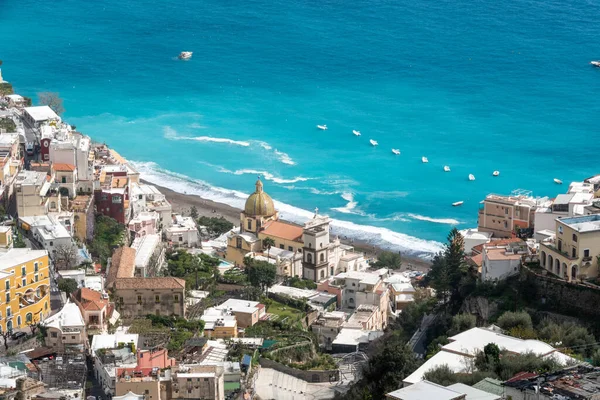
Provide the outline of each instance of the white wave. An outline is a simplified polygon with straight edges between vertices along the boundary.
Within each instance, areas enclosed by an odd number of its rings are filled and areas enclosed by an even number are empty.
[[[460,221],[450,218],[434,218],[426,216],[424,216],[416,214],[408,214],[409,217],[418,220],[430,222],[434,223],[445,224],[456,225],[460,224]]]
[[[290,165],[296,165],[296,162],[292,160],[292,158],[286,153],[279,151],[276,148],[274,151],[274,154],[278,157],[279,161],[285,164]]]
[[[339,236],[344,236],[369,243],[369,244],[394,251],[401,251],[407,254],[424,258],[428,258],[443,249],[443,245],[436,241],[421,239],[385,228],[366,225],[362,225],[347,221],[332,219],[332,233]],[[158,165],[152,162],[131,162],[140,173],[142,179],[181,193],[196,195],[208,200],[224,203],[236,208],[243,208],[248,195],[238,191],[212,186],[205,182],[193,179],[184,175],[161,169]],[[280,218],[302,224],[312,217],[314,213],[288,204],[275,201],[276,206],[280,212]]]
[[[266,150],[271,150],[272,148],[272,146],[265,142],[261,141],[257,141],[257,142],[259,145],[261,147]]]
[[[192,141],[207,142],[224,143],[246,147],[250,146],[250,142],[244,141],[240,141],[227,138],[204,136],[188,137],[190,136],[179,136],[175,130],[168,126],[164,128],[164,138],[171,140],[185,140]]]
[[[288,184],[307,181],[313,178],[297,177],[291,179],[287,179],[278,177],[267,171],[251,169],[244,169],[233,171],[227,169],[222,167],[217,167],[218,171],[223,173],[227,173],[231,174],[238,175],[250,174],[260,176],[266,180],[271,181],[275,183],[282,184]]]
[[[366,215],[361,211],[356,209],[357,203],[354,199],[354,195],[349,192],[345,192],[340,196],[348,203],[343,207],[336,207],[331,209],[342,213],[349,214],[362,215],[362,216]]]

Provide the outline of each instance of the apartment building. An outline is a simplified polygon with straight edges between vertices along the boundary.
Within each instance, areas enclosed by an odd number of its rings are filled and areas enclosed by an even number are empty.
[[[149,314],[164,315],[168,316],[173,315],[184,317],[186,308],[185,295],[185,281],[181,279],[172,277],[155,277],[153,278],[124,278],[118,279],[114,282],[113,287],[117,309],[124,318],[129,318],[143,316]]]
[[[45,345],[51,348],[58,353],[71,352],[85,352],[87,345],[87,339],[85,322],[77,304],[68,301],[59,312],[46,319],[43,324],[46,328]]]
[[[26,327],[30,324],[34,324],[43,321],[50,312],[49,296],[50,290],[48,251],[42,250],[34,250],[26,248],[19,248],[10,250],[0,256],[0,304],[0,328],[3,332]]]
[[[581,279],[598,277],[598,264],[595,258],[600,255],[600,214],[595,214],[568,218],[556,219],[555,235],[548,238],[540,243],[540,264],[546,269],[561,278],[571,282]]]
[[[177,371],[172,374],[172,399],[205,399],[224,400],[224,370],[222,366],[208,365],[180,365]]]
[[[516,229],[529,229],[534,227],[534,215],[537,205],[537,201],[531,197],[529,192],[518,191],[508,196],[493,194],[489,194],[483,201],[478,214],[478,232],[491,232],[495,238],[508,238],[512,237]]]
[[[43,172],[39,172],[23,170],[15,177],[15,187],[17,211],[19,217],[39,215],[45,215],[47,208],[47,201],[46,196],[50,190],[52,178]]]
[[[95,207],[94,197],[90,195],[78,195],[76,198],[68,202],[68,210],[74,214],[74,219],[73,232],[74,236],[83,242],[90,240],[92,240],[94,232],[95,224],[94,205]]]

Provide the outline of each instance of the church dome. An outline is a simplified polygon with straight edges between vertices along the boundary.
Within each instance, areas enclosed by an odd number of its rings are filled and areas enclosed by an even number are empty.
[[[274,215],[276,212],[273,201],[269,195],[263,191],[263,185],[259,178],[256,183],[256,188],[255,192],[250,195],[246,201],[244,211],[247,216],[263,216],[268,217]]]

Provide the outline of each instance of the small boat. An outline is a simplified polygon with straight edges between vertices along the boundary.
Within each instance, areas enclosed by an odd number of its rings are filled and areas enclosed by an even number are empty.
[[[552,180],[557,184],[561,184],[563,183],[562,180],[555,178]]]
[[[446,165],[446,166],[443,167],[443,169],[445,172],[449,172],[451,171],[450,167]]]
[[[178,58],[182,60],[186,60],[191,58],[194,52],[184,51],[179,54]]]
[[[378,142],[372,139],[369,140],[371,145],[374,146],[378,146]]]
[[[469,175],[468,177],[469,181],[473,181],[475,180],[475,176],[473,174],[469,174]]]
[[[596,67],[600,67],[600,61],[591,61],[590,64]]]
[[[400,155],[401,153],[399,149],[392,149],[392,153],[396,155]]]
[[[500,174],[501,173],[497,170],[495,170],[492,175],[495,177],[499,176]]]
[[[452,203],[452,206],[456,207],[459,206],[463,205],[464,201],[460,201]]]
[[[321,130],[326,130],[328,129],[327,125],[317,125],[317,128]]]
[[[427,163],[429,162],[427,157],[422,157],[422,163]]]
[[[356,130],[353,130],[352,133],[356,136],[361,136],[361,132]]]

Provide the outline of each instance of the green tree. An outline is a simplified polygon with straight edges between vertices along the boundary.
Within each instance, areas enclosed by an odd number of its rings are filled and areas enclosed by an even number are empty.
[[[452,318],[452,322],[451,327],[448,333],[451,336],[455,335],[475,327],[476,325],[476,317],[471,314],[462,313],[456,315]]]
[[[26,248],[27,246],[23,238],[23,236],[20,230],[21,229],[17,229],[17,234],[13,244],[14,249],[15,248]]]
[[[263,249],[265,249],[266,248],[268,252],[268,256],[270,259],[270,250],[272,246],[275,246],[275,241],[273,238],[269,237],[265,237],[262,241]]]
[[[197,206],[192,206],[190,210],[190,215],[194,220],[194,221],[198,220],[199,216],[198,211],[196,207]]]
[[[423,375],[423,379],[437,384],[443,386],[447,386],[455,384],[459,382],[457,375],[448,365],[444,364],[428,371]]]
[[[596,341],[593,335],[584,327],[574,322],[568,321],[558,323],[546,317],[540,324],[538,328],[539,337],[557,347],[572,348],[574,352],[582,355],[586,357],[592,356],[597,348]]]
[[[380,268],[399,269],[402,267],[402,259],[400,254],[398,253],[387,251],[383,251],[377,256],[377,262],[373,264],[376,268]]]
[[[0,118],[0,129],[5,129],[7,133],[8,132],[16,132],[16,125],[12,119],[7,117],[5,118]]]
[[[45,105],[50,107],[56,114],[61,115],[65,110],[63,105],[63,101],[60,97],[58,93],[50,92],[39,92],[38,95],[38,103],[41,105]]]
[[[260,288],[263,293],[268,288],[273,285],[276,281],[276,266],[264,261],[260,261],[252,260],[250,265],[246,264],[246,269],[248,276],[248,281],[254,286]]]
[[[494,343],[488,343],[484,348],[484,355],[495,364],[498,364],[500,359],[500,350],[498,346]]]
[[[59,278],[58,281],[58,289],[63,292],[65,292],[67,296],[74,292],[78,289],[78,285],[76,281],[74,279],[64,278]]]
[[[233,223],[232,223],[223,217],[210,217],[202,216],[198,218],[198,226],[204,226],[209,234],[213,236],[218,236],[228,232],[234,227]]]
[[[533,324],[530,316],[526,311],[514,312],[508,311],[503,314],[498,318],[497,325],[503,329],[509,331],[514,328],[529,329],[533,329]]]

